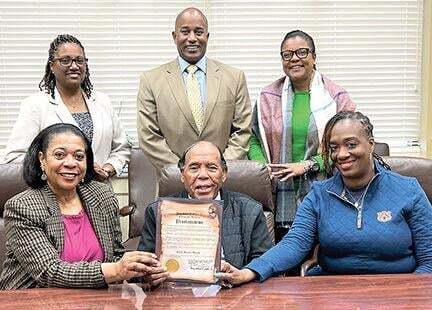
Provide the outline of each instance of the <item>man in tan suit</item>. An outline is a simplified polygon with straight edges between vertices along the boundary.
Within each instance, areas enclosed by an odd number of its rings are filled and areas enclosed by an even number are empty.
[[[245,77],[243,72],[214,60],[205,57],[207,43],[209,36],[207,19],[201,11],[195,8],[187,8],[177,16],[172,36],[177,46],[179,57],[172,61],[157,68],[143,73],[141,77],[137,103],[138,107],[138,133],[140,146],[156,168],[160,170],[166,163],[177,163],[184,150],[193,143],[200,140],[206,140],[214,143],[224,152],[224,156],[228,159],[241,159],[246,157],[250,135],[251,107]]]

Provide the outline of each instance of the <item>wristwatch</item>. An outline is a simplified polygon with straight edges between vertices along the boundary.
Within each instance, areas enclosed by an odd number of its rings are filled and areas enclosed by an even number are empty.
[[[309,165],[308,168],[308,172],[318,172],[320,168],[320,167],[317,161],[316,161],[312,159],[311,159],[309,160],[308,161]]]

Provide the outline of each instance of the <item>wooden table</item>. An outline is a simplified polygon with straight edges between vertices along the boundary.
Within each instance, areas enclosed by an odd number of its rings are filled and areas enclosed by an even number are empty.
[[[215,297],[200,298],[194,297],[191,288],[174,289],[167,286],[146,293],[135,285],[118,285],[105,289],[96,290],[82,289],[33,289],[17,291],[0,292],[0,309],[148,309],[271,309],[275,310],[282,309],[419,309],[432,308],[432,275],[376,275],[372,276],[334,276],[301,278],[297,277],[282,277],[270,279],[263,283],[250,283],[237,288],[221,290]]]

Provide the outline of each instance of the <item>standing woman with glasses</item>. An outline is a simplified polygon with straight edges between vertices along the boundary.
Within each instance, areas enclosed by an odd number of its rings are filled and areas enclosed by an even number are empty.
[[[40,92],[27,97],[21,104],[19,115],[6,148],[4,162],[22,162],[25,154],[31,142],[41,130],[55,123],[69,123],[77,126],[84,132],[86,137],[91,143],[95,158],[94,166],[97,179],[104,181],[115,175],[119,175],[128,161],[131,147],[127,139],[126,133],[112,107],[108,96],[102,93],[93,91],[88,65],[83,46],[79,40],[72,35],[64,34],[56,37],[50,45],[48,59],[45,69],[45,74],[39,85]]]
[[[276,193],[276,226],[284,233],[290,227],[295,215],[298,203],[309,191],[311,181],[317,178],[320,172],[324,171],[320,145],[325,124],[337,112],[343,110],[354,111],[355,107],[347,92],[316,70],[316,53],[314,41],[311,36],[300,30],[295,30],[286,34],[281,44],[281,51],[282,65],[285,76],[279,79],[262,89],[255,105],[253,114],[252,127],[253,132],[250,143],[249,158],[268,164],[271,177],[275,179]]]

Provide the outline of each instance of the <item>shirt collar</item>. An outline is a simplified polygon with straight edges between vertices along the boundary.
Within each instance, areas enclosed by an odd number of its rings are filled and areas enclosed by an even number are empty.
[[[206,73],[206,57],[204,56],[195,64],[202,72]],[[181,73],[185,72],[186,68],[191,64],[189,63],[181,57],[179,55],[178,60],[179,64]]]
[[[220,191],[219,191],[217,196],[216,196],[214,200],[221,200],[221,196]]]
[[[328,180],[333,180],[330,184],[329,191],[333,192],[340,196],[341,196],[345,186],[342,177],[341,173],[337,170],[334,176],[330,179]],[[383,167],[375,158],[374,160],[374,165],[375,175],[373,179],[374,179],[379,176],[388,171],[385,167]]]

